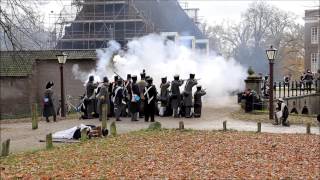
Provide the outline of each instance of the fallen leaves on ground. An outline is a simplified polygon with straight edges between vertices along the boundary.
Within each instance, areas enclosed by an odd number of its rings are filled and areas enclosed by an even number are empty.
[[[91,140],[84,143],[60,146],[53,149],[14,155],[0,159],[1,177],[5,179],[17,178],[28,179],[103,179],[117,179],[125,177],[127,179],[209,179],[215,178],[236,179],[284,179],[288,178],[299,179],[320,179],[320,137],[316,135],[255,133],[251,132],[190,131],[162,130],[160,131],[138,131],[111,138]]]

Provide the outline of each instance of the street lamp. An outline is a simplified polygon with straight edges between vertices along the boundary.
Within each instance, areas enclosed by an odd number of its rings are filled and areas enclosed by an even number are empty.
[[[269,75],[270,73],[269,82],[269,119],[272,120],[273,118],[274,111],[273,102],[273,67],[274,61],[276,57],[277,53],[277,49],[273,48],[272,44],[270,48],[271,49],[266,50],[267,57],[269,62]]]
[[[65,117],[66,116],[65,109],[65,101],[64,84],[64,79],[63,70],[63,66],[66,62],[67,58],[67,54],[63,52],[59,53],[61,54],[56,55],[57,58],[60,65],[60,74],[61,90],[61,117]]]

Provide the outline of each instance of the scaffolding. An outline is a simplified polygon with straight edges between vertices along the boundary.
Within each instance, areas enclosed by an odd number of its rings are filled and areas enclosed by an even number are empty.
[[[67,6],[64,6],[60,13],[50,15],[51,22],[54,22],[54,26],[52,38],[52,42],[55,46],[56,49],[90,49],[103,48],[107,47],[107,42],[111,40],[115,40],[123,46],[130,40],[136,37],[139,37],[156,31],[153,23],[148,19],[148,15],[144,12],[139,11],[135,6],[133,2],[135,0],[72,0],[71,4]]]

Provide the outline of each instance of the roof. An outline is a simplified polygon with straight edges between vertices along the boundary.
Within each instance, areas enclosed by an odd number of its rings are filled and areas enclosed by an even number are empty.
[[[146,1],[136,0],[133,2],[138,10],[140,11],[153,22],[157,30],[161,32],[177,32],[181,35],[194,36],[198,39],[204,39],[205,37],[200,30],[192,20],[181,7],[177,1],[178,0],[150,0]]]
[[[57,59],[56,55],[61,53],[61,51],[57,50],[44,50],[40,51],[0,51],[0,76],[5,77],[3,76],[8,76],[12,77],[13,76],[17,77],[26,76],[32,74],[32,69],[33,63],[37,60],[57,60]],[[63,50],[64,53],[65,51],[68,55],[68,59],[96,59],[96,54],[95,50]]]

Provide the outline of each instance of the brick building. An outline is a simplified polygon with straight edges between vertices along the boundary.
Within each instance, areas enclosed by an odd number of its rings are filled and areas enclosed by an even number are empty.
[[[0,119],[15,117],[24,117],[30,115],[30,108],[33,103],[37,103],[40,108],[42,105],[42,98],[46,83],[52,80],[55,84],[53,89],[54,91],[55,104],[58,105],[58,101],[60,98],[60,74],[58,61],[56,55],[60,53],[60,51],[50,50],[48,51],[24,51],[20,52],[6,51],[1,52],[0,71]],[[95,50],[66,50],[68,57],[66,64],[64,66],[65,94],[76,98],[84,93],[83,83],[80,81],[75,79],[72,73],[72,68],[73,64],[78,64],[80,69],[84,71],[88,71],[95,67],[96,61],[96,54]]]
[[[306,69],[310,69],[313,73],[316,73],[320,68],[320,43],[320,26],[319,28],[320,22],[320,9],[316,9],[312,10],[306,10],[305,13],[305,67]]]

